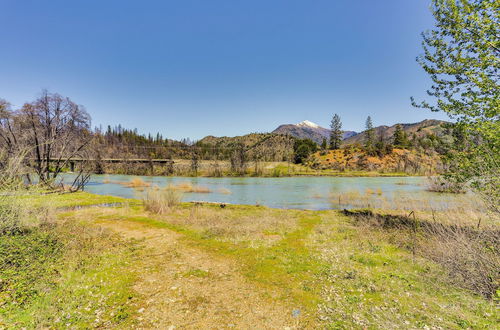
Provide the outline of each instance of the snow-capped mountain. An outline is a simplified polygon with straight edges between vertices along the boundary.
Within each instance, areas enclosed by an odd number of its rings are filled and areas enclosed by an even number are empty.
[[[298,126],[305,127],[316,128],[320,128],[320,126],[319,125],[308,120],[305,120],[301,122],[295,125]]]
[[[319,144],[321,144],[324,138],[325,139],[329,140],[330,130],[322,127],[308,120],[305,120],[297,124],[287,124],[281,125],[273,131],[273,133],[286,134],[299,138],[308,138],[314,141]],[[357,134],[356,132],[350,131],[344,131],[343,139],[348,138]]]

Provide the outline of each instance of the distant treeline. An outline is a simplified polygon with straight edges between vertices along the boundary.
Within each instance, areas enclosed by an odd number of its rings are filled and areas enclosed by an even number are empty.
[[[230,160],[236,157],[243,157],[247,160],[274,161],[284,161],[293,159],[293,148],[296,138],[287,135],[255,133],[237,137],[224,137],[220,138],[212,137],[207,137],[199,141],[193,142],[186,138],[179,141],[165,138],[159,132],[155,135],[147,135],[139,134],[136,129],[127,129],[118,125],[113,127],[108,126],[106,130],[99,128],[94,129],[95,140],[93,147],[99,158],[132,158],[155,159],[173,159],[177,158],[188,159],[197,158],[201,160]]]

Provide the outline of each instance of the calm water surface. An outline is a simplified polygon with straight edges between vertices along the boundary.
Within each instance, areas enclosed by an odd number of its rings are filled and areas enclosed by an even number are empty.
[[[258,204],[276,208],[289,208],[317,210],[339,208],[338,204],[332,202],[340,194],[351,195],[357,191],[360,195],[367,196],[366,191],[382,192],[382,195],[376,194],[369,194],[374,201],[378,199],[409,198],[424,200],[428,203],[433,203],[435,208],[439,208],[453,196],[437,194],[426,191],[425,178],[419,177],[297,177],[271,178],[241,178],[167,177],[133,176],[125,175],[94,175],[84,189],[91,193],[131,198],[140,197],[141,193],[135,189],[127,187],[117,182],[127,182],[138,177],[147,182],[162,187],[184,183],[207,188],[212,192],[208,193],[183,193],[183,201],[202,201],[254,205]],[[66,183],[71,179],[72,175],[66,174],[65,179]]]

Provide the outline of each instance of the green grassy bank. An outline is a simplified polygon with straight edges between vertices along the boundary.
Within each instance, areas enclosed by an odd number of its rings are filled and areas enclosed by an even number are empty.
[[[22,232],[1,235],[0,243],[0,328],[67,327],[122,327],[134,325],[142,297],[132,288],[141,276],[132,265],[145,256],[138,241],[124,239],[111,230],[102,230],[101,224],[106,223],[106,228],[113,228],[113,224],[133,223],[160,231],[173,231],[180,236],[181,242],[186,248],[199,249],[215,257],[230,260],[247,281],[263,292],[268,292],[268,298],[291,307],[297,314],[298,328],[495,328],[499,317],[495,298],[489,299],[457,285],[443,266],[421,255],[414,255],[404,240],[395,239],[397,233],[358,224],[351,218],[337,211],[319,211],[281,210],[262,207],[229,205],[222,209],[217,205],[196,205],[183,202],[162,215],[146,212],[140,202],[82,193],[25,197],[25,203],[35,208],[51,208],[48,218],[37,225],[26,227]],[[117,207],[92,207],[68,209],[80,205],[96,205],[105,203],[124,203]],[[192,275],[201,278],[206,276],[205,270],[194,270]]]

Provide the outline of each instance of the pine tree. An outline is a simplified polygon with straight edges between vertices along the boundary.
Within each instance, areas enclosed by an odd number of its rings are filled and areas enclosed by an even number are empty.
[[[327,148],[327,142],[326,138],[323,138],[321,146],[321,148],[324,152]]]
[[[342,125],[340,117],[338,114],[335,114],[332,119],[330,127],[331,127],[330,140],[330,149],[339,149],[341,145],[342,141]]]
[[[366,128],[365,133],[365,148],[366,148],[369,153],[373,150],[374,142],[374,136],[375,132],[373,126],[372,120],[370,116],[368,116],[365,124]]]
[[[380,134],[378,141],[375,144],[375,151],[379,157],[383,157],[386,153],[386,144],[383,137],[383,134]]]
[[[408,143],[408,139],[406,133],[402,128],[403,127],[399,124],[397,124],[393,136],[393,143],[395,147],[403,148],[407,147]]]

